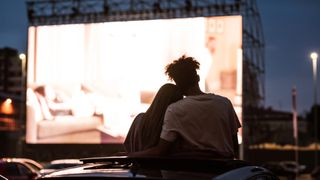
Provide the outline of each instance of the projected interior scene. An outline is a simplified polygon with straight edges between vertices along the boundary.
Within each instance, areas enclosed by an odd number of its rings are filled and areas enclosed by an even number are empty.
[[[227,16],[225,17],[216,17],[136,21],[98,23],[90,24],[57,25],[29,27],[27,89],[27,132],[26,137],[27,143],[90,143],[94,144],[123,143],[125,137],[133,120],[137,114],[146,110],[152,101],[155,94],[163,83],[169,82],[164,73],[165,66],[184,54],[195,57],[200,63],[200,85],[203,91],[219,94],[226,96],[232,101],[239,116],[241,119],[242,79],[242,16]]]

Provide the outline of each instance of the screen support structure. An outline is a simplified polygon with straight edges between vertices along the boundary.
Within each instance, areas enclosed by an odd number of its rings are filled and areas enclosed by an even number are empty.
[[[40,1],[36,0],[27,0],[27,10],[29,26],[53,25],[68,24],[90,23],[122,21],[182,18],[218,16],[239,15],[243,16],[243,24],[242,28],[243,38],[242,48],[243,64],[243,78],[242,101],[243,109],[242,113],[243,125],[243,151],[249,145],[250,139],[247,129],[249,116],[252,109],[264,106],[265,94],[265,86],[264,40],[260,15],[255,0],[63,0],[44,0]]]

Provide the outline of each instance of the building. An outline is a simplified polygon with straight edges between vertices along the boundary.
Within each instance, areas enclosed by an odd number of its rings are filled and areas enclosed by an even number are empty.
[[[19,57],[18,52],[17,50],[10,48],[3,48],[1,49],[0,50],[0,90],[1,94],[9,94],[14,97],[19,97],[24,90],[23,91],[24,84],[21,82],[24,82],[22,78],[22,71],[21,66],[22,68],[22,62]]]
[[[273,143],[277,144],[282,145],[294,144],[294,140],[293,131],[294,131],[293,124],[293,112],[287,112],[278,110],[274,110],[270,108],[255,108],[250,110],[247,114],[246,120],[250,122],[248,127],[247,136],[244,136],[247,138],[251,145],[267,143]],[[298,116],[298,127],[299,145],[305,145],[310,143],[310,135],[308,132],[308,123],[304,117]]]
[[[22,57],[23,61],[19,57],[18,50],[6,47],[0,49],[0,140],[5,145],[0,149],[0,153],[4,156],[8,155],[12,155],[12,149],[18,151],[18,146],[17,142],[24,128],[25,106],[24,100],[25,98],[25,82],[22,70],[25,61],[25,57]]]

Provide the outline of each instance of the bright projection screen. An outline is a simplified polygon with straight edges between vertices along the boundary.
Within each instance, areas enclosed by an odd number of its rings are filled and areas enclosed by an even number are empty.
[[[242,16],[225,16],[223,17],[206,17],[174,19],[134,21],[63,25],[37,26],[30,26],[28,31],[27,116],[27,132],[26,137],[27,143],[55,143],[59,144],[68,143],[88,143],[95,144],[122,143],[135,116],[148,108],[155,94],[163,83],[169,82],[164,73],[165,66],[184,54],[195,57],[200,63],[200,69],[198,73],[201,79],[200,86],[203,91],[222,95],[228,97],[232,102],[240,119],[242,112]]]

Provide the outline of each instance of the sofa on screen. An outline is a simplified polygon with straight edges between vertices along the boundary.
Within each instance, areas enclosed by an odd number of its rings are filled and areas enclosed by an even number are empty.
[[[32,87],[28,87],[27,92],[27,128],[26,137],[27,143],[101,143],[101,133],[98,129],[103,125],[103,118],[102,114],[96,112],[97,108],[93,104],[90,98],[90,94],[84,92],[82,88],[78,85],[68,85],[52,87],[58,92],[63,92],[65,96],[71,98],[69,103],[72,108],[64,110],[65,112],[61,111],[55,114],[52,113],[44,100],[35,90],[37,86],[36,85]]]

